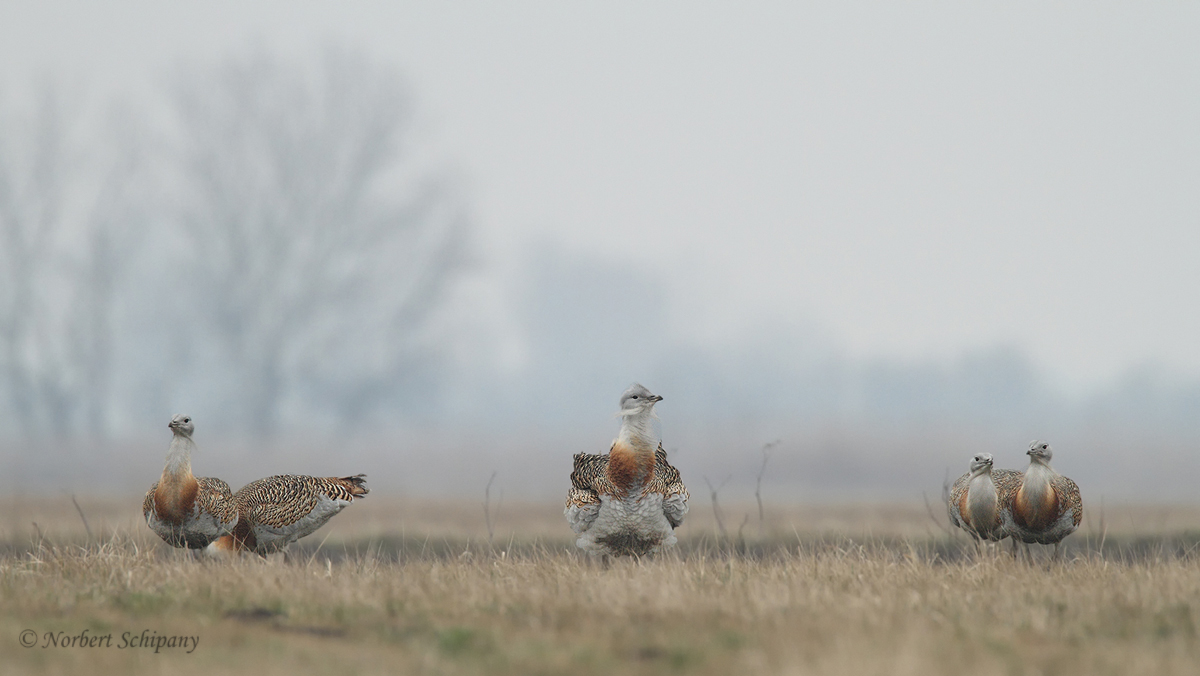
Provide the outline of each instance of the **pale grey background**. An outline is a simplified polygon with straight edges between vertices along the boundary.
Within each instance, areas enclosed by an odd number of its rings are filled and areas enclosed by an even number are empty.
[[[1095,3],[1013,3],[991,6],[930,3],[725,3],[320,3],[0,3],[0,102],[20,111],[40,83],[56,82],[89,112],[121,101],[154,128],[167,125],[163,97],[181,71],[258,53],[302,61],[331,44],[399,69],[413,97],[413,162],[449,180],[469,225],[467,260],[437,318],[439,360],[418,390],[379,405],[367,422],[283,412],[287,428],[257,441],[220,407],[221,388],[197,362],[170,377],[179,355],[149,356],[141,342],[157,320],[143,279],[124,288],[114,401],[96,438],[28,439],[3,417],[5,489],[132,491],[157,475],[170,413],[187,410],[198,417],[198,470],[239,484],[267,472],[369,472],[382,492],[477,494],[494,468],[509,495],[558,496],[573,452],[608,448],[618,394],[635,379],[662,395],[663,439],[691,484],[733,476],[729,491],[745,493],[757,470],[759,446],[781,437],[768,485],[776,499],[904,499],[936,491],[946,470],[962,472],[971,453],[989,449],[1003,466],[1022,466],[1030,438],[1051,440],[1059,469],[1079,480],[1086,497],[1193,501],[1200,425],[1200,55],[1200,7]]]

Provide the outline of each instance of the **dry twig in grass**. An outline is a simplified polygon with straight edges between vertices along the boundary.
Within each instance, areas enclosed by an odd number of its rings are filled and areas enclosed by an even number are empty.
[[[490,490],[498,473],[494,469],[485,487],[485,500],[483,505],[485,514],[485,523],[488,535],[488,541],[489,547],[492,545],[494,537],[494,526],[491,508]],[[503,492],[502,489],[496,507],[497,517],[503,498]]]
[[[761,487],[766,468],[774,447],[781,443],[781,439],[777,439],[763,445],[762,449],[762,461],[756,482],[755,497],[758,505],[759,521],[759,532],[760,538],[764,533],[764,511],[761,493]]]
[[[715,488],[707,476],[703,476],[704,480],[709,487],[711,498],[711,502],[715,520],[718,527],[719,535],[722,540],[727,540],[727,534],[722,515],[719,505],[718,496],[719,491],[726,485],[732,476],[728,476]]]
[[[72,494],[71,499],[82,521],[88,536],[89,541],[95,538],[85,515],[74,494]]]

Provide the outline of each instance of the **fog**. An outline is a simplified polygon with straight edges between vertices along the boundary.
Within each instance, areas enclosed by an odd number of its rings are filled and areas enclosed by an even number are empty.
[[[1190,476],[1200,468],[1200,265],[1200,107],[1196,9],[1025,5],[1002,10],[864,5],[823,11],[768,4],[697,9],[683,5],[478,6],[214,7],[207,13],[126,1],[108,12],[57,4],[7,10],[0,37],[0,492],[125,493],[143,490],[159,475],[174,412],[196,417],[196,472],[240,484],[268,473],[368,474],[377,493],[480,498],[492,471],[507,500],[561,498],[573,452],[604,452],[617,430],[616,399],[635,380],[659,394],[662,441],[695,496],[724,481],[722,500],[750,500],[766,444],[773,442],[763,496],[778,501],[921,500],[986,450],[1004,467],[1023,468],[1028,441],[1044,438],[1089,501],[1195,501]]]

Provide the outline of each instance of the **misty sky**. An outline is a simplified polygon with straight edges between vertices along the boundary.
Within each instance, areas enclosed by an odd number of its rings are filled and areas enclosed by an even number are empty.
[[[567,255],[618,261],[644,270],[664,302],[663,326],[685,342],[709,348],[741,343],[765,327],[814,326],[850,357],[936,359],[1003,344],[1023,349],[1067,387],[1096,385],[1139,363],[1158,363],[1187,377],[1200,377],[1200,52],[1200,6],[1010,3],[1002,5],[825,3],[833,8],[796,8],[797,3],[518,3],[392,3],[211,2],[190,4],[115,1],[106,3],[0,2],[0,93],[12,100],[48,73],[92,94],[124,92],[133,97],[163,83],[179,60],[213,60],[260,45],[286,52],[306,52],[328,41],[352,45],[403,70],[417,96],[421,153],[461,175],[471,207],[481,260],[473,290],[480,315],[501,317],[526,263],[549,242]]]

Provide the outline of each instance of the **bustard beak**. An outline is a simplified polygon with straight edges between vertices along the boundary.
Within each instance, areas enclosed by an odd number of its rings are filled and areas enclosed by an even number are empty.
[[[649,398],[651,398],[652,402],[656,403],[663,400],[663,397],[658,395],[653,395]]]

